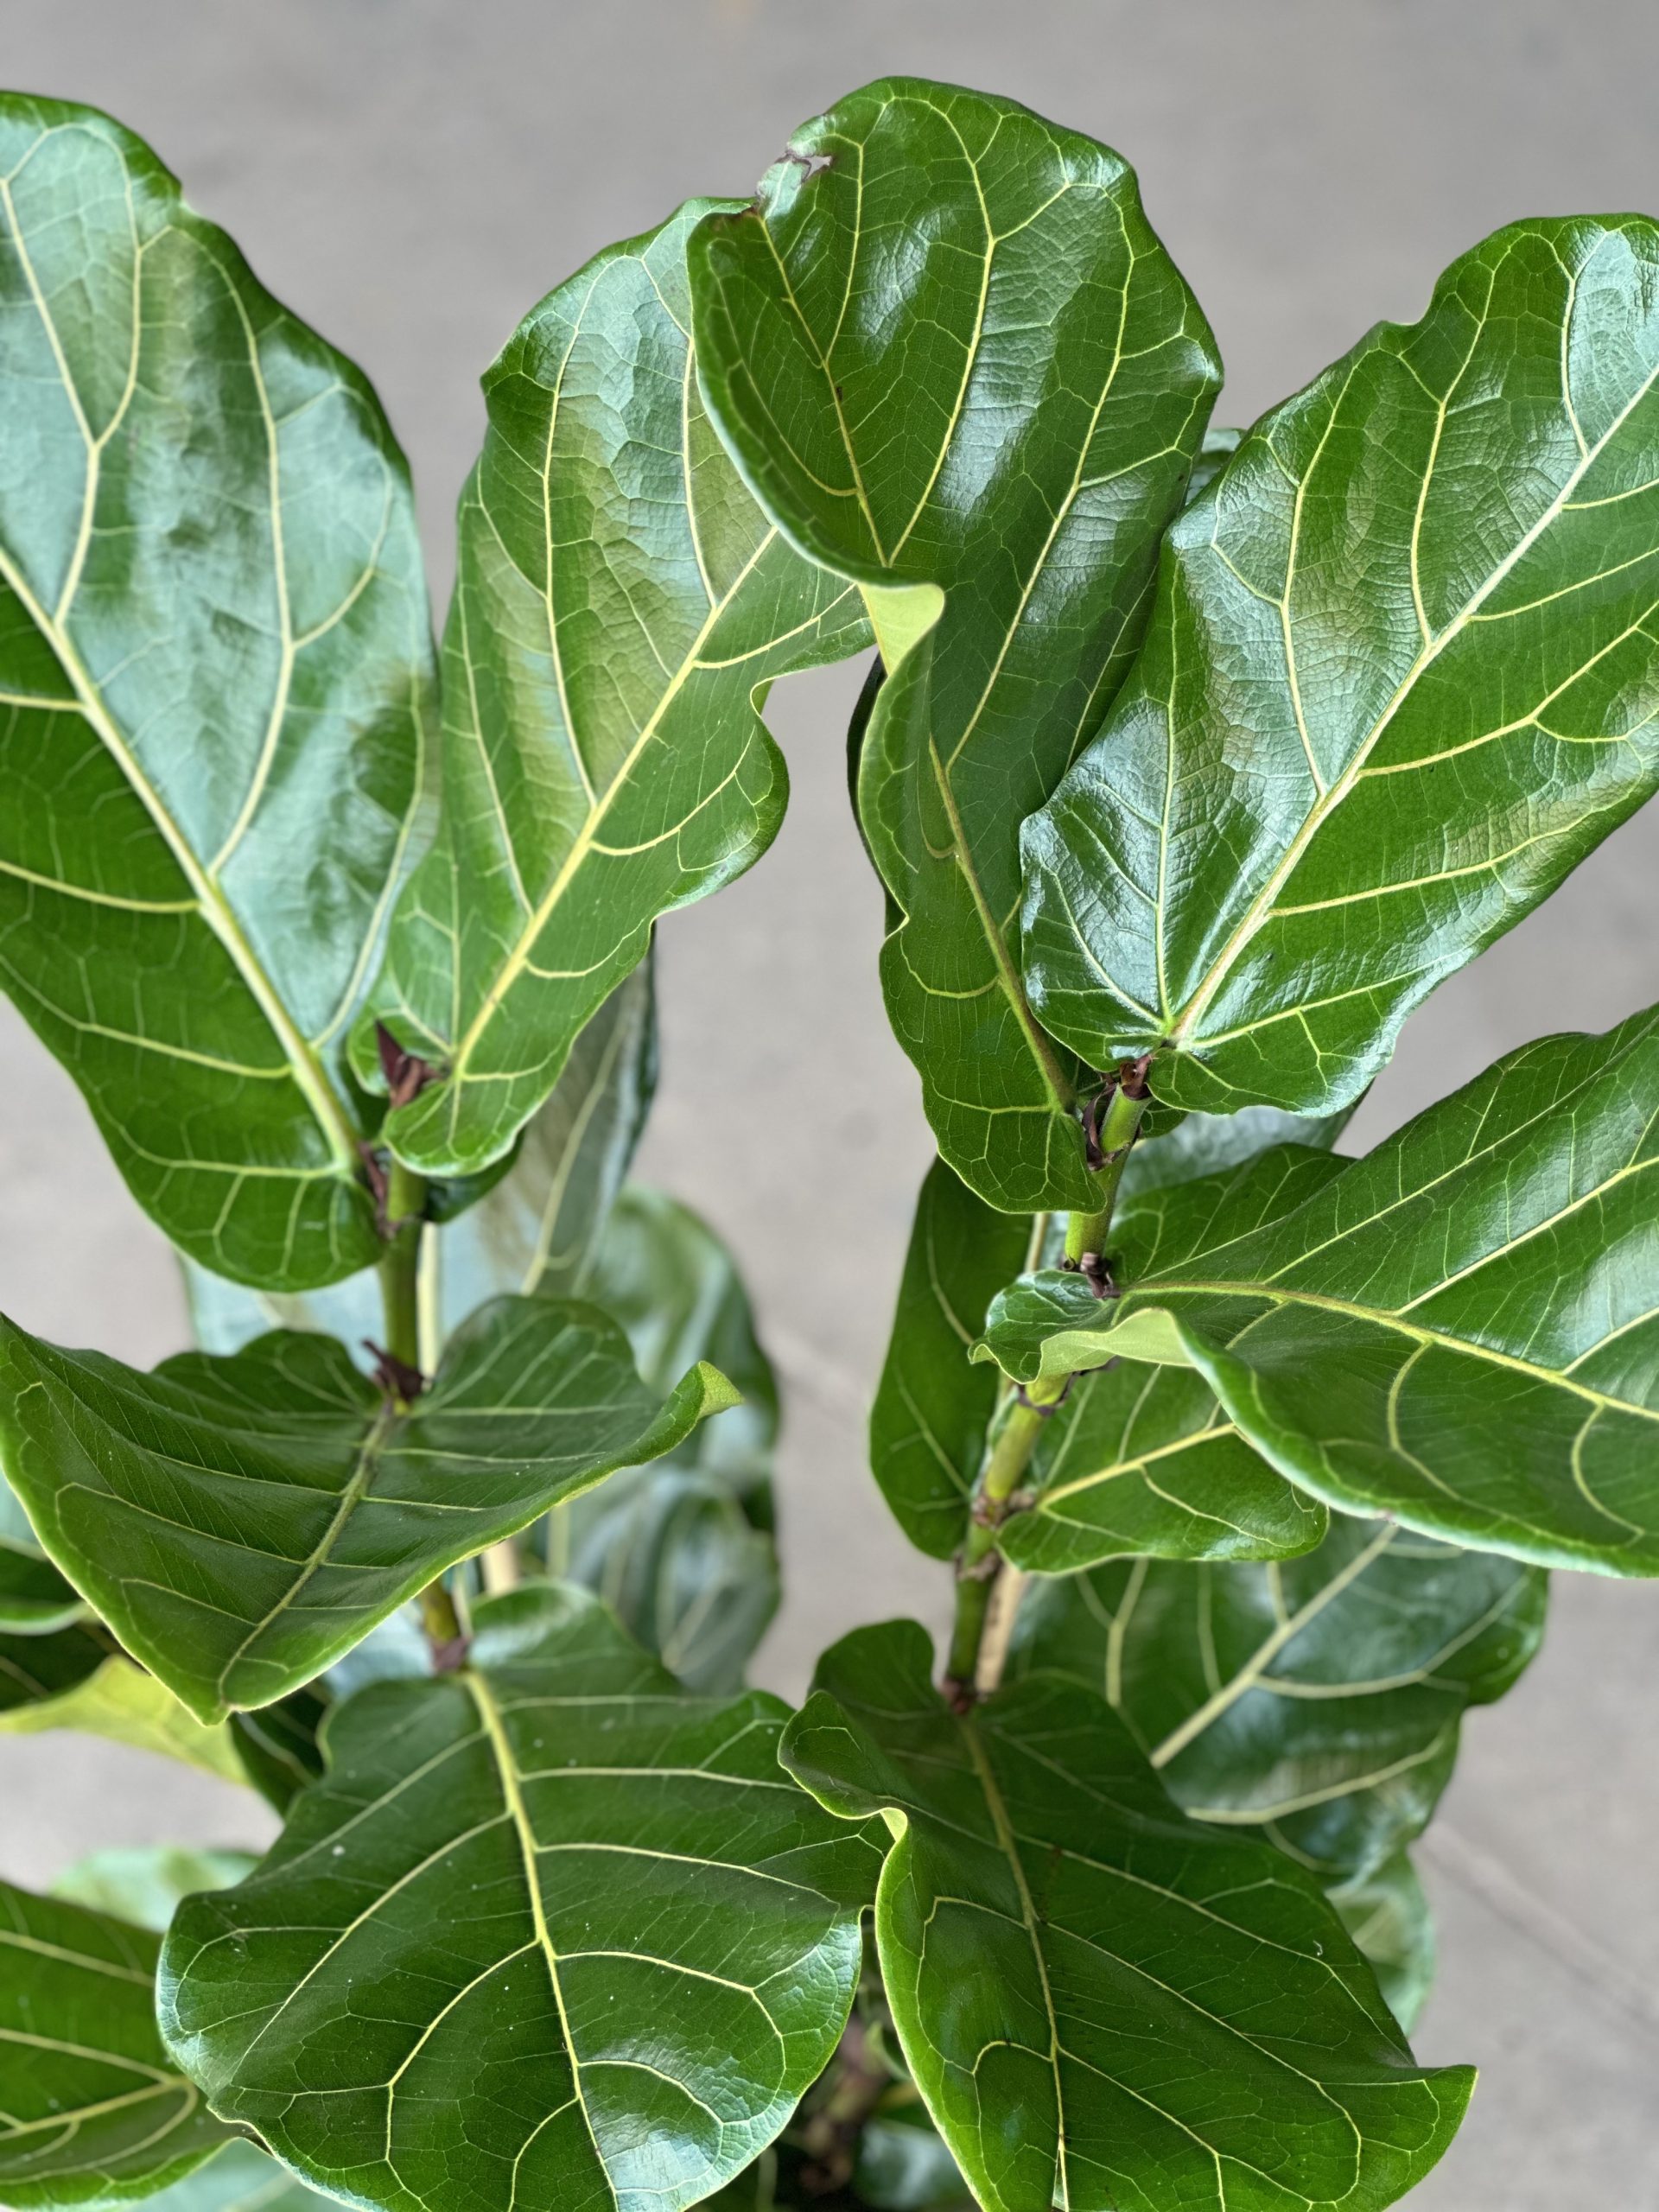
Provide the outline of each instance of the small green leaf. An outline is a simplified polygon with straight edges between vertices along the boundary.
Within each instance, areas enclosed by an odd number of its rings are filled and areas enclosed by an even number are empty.
[[[583,1025],[645,953],[657,916],[717,888],[751,865],[774,836],[785,804],[785,771],[756,709],[775,677],[856,651],[869,636],[856,591],[800,558],[759,512],[707,423],[688,334],[684,239],[712,202],[696,201],[644,238],[608,249],[533,310],[484,380],[490,423],[481,458],[461,500],[457,584],[444,643],[444,818],[440,841],[403,896],[371,1006],[405,1047],[437,1065],[443,1078],[388,1116],[385,1134],[400,1156],[424,1174],[467,1175],[499,1158],[550,1091]],[[353,1045],[359,1079],[384,1089],[367,1016]]]
[[[283,1289],[325,1283],[372,1262],[378,1246],[342,1055],[416,830],[433,679],[429,617],[406,466],[365,379],[263,291],[226,235],[183,204],[175,181],[138,140],[93,110],[11,93],[0,98],[0,383],[7,430],[0,480],[0,766],[9,798],[0,836],[0,983],[79,1084],[133,1194],[179,1247],[227,1275]]]
[[[980,1199],[942,1159],[930,1168],[918,1196],[890,1341],[870,1417],[870,1463],[883,1493],[910,1541],[933,1558],[953,1556],[967,1534],[969,1501],[999,1395],[995,1376],[969,1363],[968,1352],[982,1331],[991,1300],[1032,1258],[1033,1223],[1001,1212]]]
[[[99,1354],[63,1352],[0,1322],[0,1453],[53,1558],[138,1656],[204,1721],[277,1700],[308,1681],[443,1568],[524,1526],[559,1497],[673,1447],[697,1420],[734,1402],[732,1387],[710,1367],[694,1368],[664,1405],[639,1382],[620,1331],[595,1308],[537,1300],[501,1300],[480,1312],[452,1343],[429,1391],[404,1412],[382,1395],[331,1338],[276,1332],[228,1359],[187,1353],[144,1375]]]
[[[821,1661],[815,1693],[785,1736],[785,1764],[845,1818],[884,1810],[902,1821],[877,1891],[876,1925],[887,1992],[907,2062],[936,2122],[987,2212],[1106,2212],[1176,2202],[1198,2212],[1282,2212],[1292,2203],[1366,2212],[1392,2203],[1433,2165],[1458,2126],[1473,2081],[1470,2069],[1418,2069],[1367,1968],[1312,1878],[1266,1844],[1198,1826],[1171,1803],[1122,1723],[1096,1694],[1054,1675],[1028,1676],[958,1718],[932,1688],[929,1639],[912,1623],[855,1631]]]
[[[1142,1198],[1119,1217],[1121,1299],[1096,1302],[1078,1278],[1052,1270],[1026,1278],[997,1303],[976,1357],[994,1355],[1020,1379],[1069,1372],[1111,1357],[1195,1365],[1254,1447],[1290,1478],[1345,1511],[1389,1513],[1426,1532],[1540,1562],[1633,1574],[1659,1572],[1659,1009],[1597,1037],[1562,1035],[1524,1047],[1421,1116],[1363,1160],[1343,1162],[1286,1147],[1240,1170]]]
[[[87,1608],[73,1587],[41,1554],[0,1543],[0,1637],[49,1635],[78,1624],[87,1617]]]
[[[1436,1965],[1436,1942],[1432,1912],[1409,1854],[1402,1850],[1370,1874],[1328,1892],[1354,1942],[1371,1963],[1386,2000],[1403,2030],[1409,2034],[1432,1989]]]
[[[54,1706],[84,1685],[110,1657],[110,1644],[87,1624],[77,1624],[50,1633],[0,1633],[0,1732],[31,1732],[34,1729],[67,1724],[34,1717],[45,1707]]]
[[[204,1726],[158,1678],[123,1656],[111,1656],[109,1641],[82,1628],[48,1637],[0,1640],[0,1734],[31,1734],[61,1729],[92,1734],[185,1764],[222,1780],[244,1784],[249,1778],[228,1725]]]
[[[148,2212],[324,2212],[335,2200],[310,2190],[288,2173],[276,2160],[249,2142],[232,2141],[213,2154],[204,2165],[148,2201]]]
[[[163,1935],[181,1898],[193,1892],[228,1887],[243,1879],[257,1863],[254,1854],[238,1851],[160,1846],[106,1849],[89,1854],[60,1873],[50,1885],[53,1897]]]
[[[231,2131],[209,2112],[198,2088],[168,2060],[156,2024],[154,1979],[159,1942],[153,1933],[72,1904],[33,1896],[0,1882],[0,2199],[15,2212],[82,2205],[109,2206],[150,2196],[190,2172],[226,2140]]]
[[[1464,1711],[1503,1695],[1540,1649],[1545,1619],[1546,1575],[1492,1554],[1464,1551],[1383,1523],[1338,1516],[1319,1548],[1283,1564],[1189,1566],[1129,1560],[1027,1589],[1017,1618],[1009,1663],[1014,1675],[1054,1669],[1090,1685],[1120,1713],[1173,1796],[1194,1816],[1213,1823],[1257,1827],[1328,1881],[1365,1877],[1424,1829],[1453,1768]]]
[[[973,2212],[973,2201],[956,2161],[919,2106],[904,2113],[873,2118],[860,2136],[853,2185],[855,2201],[879,2212]]]
[[[324,1684],[314,1681],[261,1708],[232,1713],[227,1723],[246,1779],[277,1812],[285,1812],[296,1794],[319,1776],[323,1764],[317,1735],[332,1700]]]
[[[856,800],[868,842],[901,920],[883,950],[882,982],[896,1035],[922,1074],[925,1103],[944,1158],[989,1203],[1013,1212],[1096,1204],[1073,1097],[1079,1071],[1034,1021],[1020,982],[1018,823],[1053,790],[1122,683],[1145,623],[1160,533],[1179,503],[1221,372],[1205,318],[1144,217],[1134,175],[1116,154],[1011,102],[914,79],[872,84],[802,128],[748,206],[710,215],[691,241],[695,331],[710,412],[767,511],[806,554],[865,589],[887,671],[861,741]]]
[[[1022,1505],[1001,1526],[999,1548],[1016,1567],[1046,1575],[1065,1575],[1125,1553],[1185,1560],[1286,1557],[1306,1552],[1319,1541],[1328,1522],[1324,1508],[1274,1471],[1243,1438],[1201,1376],[1188,1371],[1115,1363],[1103,1371],[1079,1375],[1056,1414],[1046,1422],[1032,1454]]]
[[[1098,737],[1023,833],[1025,982],[1041,1020],[1095,1067],[1150,1052],[1154,1096],[1178,1105],[1233,1109],[1255,1101],[1320,1114],[1352,1103],[1387,1060],[1404,1017],[1438,982],[1530,912],[1659,782],[1659,645],[1650,626],[1659,571],[1659,226],[1628,217],[1529,220],[1503,229],[1451,265],[1415,326],[1379,325],[1351,353],[1255,426],[1211,490],[1172,526],[1146,646]]]
[[[781,2129],[844,2027],[861,1963],[859,1923],[880,1856],[871,1841],[830,1821],[777,1770],[776,1745],[787,1708],[759,1692],[723,1703],[690,1697],[584,1592],[521,1591],[479,1606],[469,1667],[460,1675],[374,1686],[341,1704],[327,1729],[327,1775],[296,1802],[284,1834],[262,1868],[235,1891],[186,1904],[168,1939],[160,2008],[168,2040],[222,2113],[254,2127],[311,2182],[395,2212],[462,2198],[482,2212],[518,2203],[679,2212],[734,2177]]]

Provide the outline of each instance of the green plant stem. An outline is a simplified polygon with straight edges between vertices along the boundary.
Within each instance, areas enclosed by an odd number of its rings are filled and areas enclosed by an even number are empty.
[[[976,1487],[969,1531],[957,1563],[957,1608],[947,1667],[947,1684],[958,1700],[969,1702],[974,1689],[994,1581],[1000,1567],[995,1535],[1024,1474],[1047,1415],[1044,1409],[1058,1402],[1065,1388],[1065,1377],[1034,1384],[1022,1400],[1009,1401]]]
[[[436,1656],[448,1656],[463,1641],[464,1632],[452,1598],[442,1575],[428,1585],[420,1593],[418,1601],[423,1630]]]
[[[423,1371],[419,1287],[426,1188],[424,1180],[394,1158],[390,1165],[385,1205],[386,1217],[391,1233],[379,1266],[386,1351],[397,1361],[417,1374]],[[449,1666],[464,1643],[464,1629],[443,1577],[439,1575],[420,1592],[418,1602],[423,1629],[437,1663]]]
[[[397,1360],[418,1373],[422,1365],[419,1318],[419,1269],[425,1194],[424,1180],[394,1159],[391,1164],[385,1205],[391,1235],[379,1266],[387,1351]]]
[[[1007,1404],[976,1485],[969,1534],[957,1562],[957,1602],[946,1673],[946,1693],[963,1707],[996,1685],[1007,1650],[1007,1635],[996,1638],[995,1652],[985,1651],[985,1633],[996,1580],[1002,1570],[996,1535],[1029,1463],[1045,1421],[1064,1395],[1069,1378],[1055,1378],[1034,1385]],[[1100,1121],[1098,1140],[1104,1163],[1096,1175],[1099,1202],[1095,1210],[1070,1214],[1065,1241],[1065,1260],[1073,1267],[1103,1260],[1123,1171],[1147,1104],[1145,1062],[1127,1065],[1118,1071]]]
[[[1092,1212],[1074,1212],[1069,1216],[1065,1250],[1067,1260],[1076,1263],[1090,1254],[1103,1256],[1123,1171],[1148,1102],[1142,1080],[1135,1096],[1122,1080],[1114,1090],[1101,1120],[1098,1141],[1106,1163],[1097,1173],[1098,1207]]]

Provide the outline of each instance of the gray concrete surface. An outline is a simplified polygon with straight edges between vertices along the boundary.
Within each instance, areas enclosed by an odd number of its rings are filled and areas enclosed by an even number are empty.
[[[652,221],[688,193],[746,189],[798,119],[869,75],[905,67],[1008,92],[1109,139],[1138,163],[1153,216],[1205,302],[1230,365],[1223,417],[1243,420],[1306,378],[1379,315],[1415,313],[1444,261],[1498,221],[1534,211],[1659,206],[1659,14],[1641,0],[0,0],[0,79],[103,103],[152,139],[200,206],[231,226],[268,283],[365,364],[413,454],[438,594],[448,582],[448,514],[480,429],[475,376],[528,303],[603,243]],[[861,1425],[926,1144],[911,1076],[884,1028],[874,974],[880,906],[844,809],[839,735],[855,679],[839,671],[779,691],[775,715],[796,777],[796,802],[775,853],[742,884],[664,931],[665,1075],[645,1166],[705,1208],[741,1253],[790,1389],[783,1505],[792,1610],[762,1656],[766,1679],[798,1689],[817,1646],[855,1620],[944,1604],[888,1526],[862,1465]],[[1544,2212],[1568,2202],[1628,2212],[1659,2206],[1659,1906],[1654,1886],[1659,1605],[1650,1587],[1560,1576],[1547,1653],[1506,1705],[1471,1720],[1462,1767],[1424,1856],[1441,1924],[1442,1980],[1419,2040],[1425,2056],[1478,2060],[1484,2076],[1465,2133],[1416,2199],[1425,2212]],[[72,1090],[8,1012],[0,1014],[0,1305],[40,1332],[149,1360],[182,1342],[182,1310],[165,1249],[126,1199]],[[1363,1143],[1518,1040],[1549,1027],[1599,1027],[1659,995],[1659,817],[1630,824],[1554,903],[1429,1003],[1355,1128]],[[115,1747],[67,1738],[0,1745],[0,1872],[34,1880],[91,1845],[180,1834],[256,1840],[264,1823],[238,1795]]]

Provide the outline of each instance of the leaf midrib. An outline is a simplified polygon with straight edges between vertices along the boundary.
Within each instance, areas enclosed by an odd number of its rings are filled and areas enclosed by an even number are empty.
[[[279,1616],[289,1610],[319,1573],[327,1565],[338,1541],[369,1491],[387,1446],[405,1416],[391,1400],[385,1400],[359,1447],[356,1465],[340,1494],[328,1525],[296,1575],[291,1578],[264,1616],[250,1626],[245,1636],[221,1667],[215,1687],[219,1701],[228,1702],[230,1677]]]
[[[1058,2020],[1041,1937],[1041,1922],[1030,1891],[1014,1832],[976,1719],[971,1713],[959,1719],[958,1727],[967,1748],[993,1822],[996,1844],[1012,1873],[1020,1903],[1021,1916],[1039,1980],[1044,2011],[1050,2031],[1049,2060],[1054,2087],[1056,2127],[1056,2172],[1061,2212],[1069,2212],[1071,2199],[1066,2161],[1067,2126]]]
[[[1548,1386],[1564,1389],[1604,1410],[1659,1423],[1659,1408],[1649,1408],[1630,1400],[1615,1398],[1576,1380],[1568,1370],[1548,1368],[1478,1342],[1408,1321],[1401,1313],[1319,1294],[1281,1288],[1268,1282],[1183,1279],[1142,1287],[1138,1302],[1143,1308],[1156,1306],[1163,1297],[1192,1295],[1260,1300],[1274,1305],[1303,1306],[1367,1322],[1414,1339],[1423,1346],[1478,1358]]]
[[[572,2076],[572,2086],[593,2152],[614,2203],[608,2167],[600,2146],[583,2088],[581,2059],[572,2033],[559,1971],[559,1956],[549,1929],[539,1882],[537,1847],[504,1718],[487,1679],[478,1669],[467,1669],[461,1677],[478,1713],[499,1776],[504,1802],[510,1816],[519,1850],[536,1944],[543,1959]]]
[[[472,1055],[527,966],[543,932],[594,845],[607,815],[627,785],[644,752],[656,734],[668,709],[702,666],[701,651],[779,534],[774,526],[768,529],[721,601],[711,607],[699,631],[596,804],[591,806],[550,886],[535,906],[456,1048],[446,1087],[450,1092],[452,1128],[458,1115],[464,1079]],[[576,734],[570,734],[574,751]]]

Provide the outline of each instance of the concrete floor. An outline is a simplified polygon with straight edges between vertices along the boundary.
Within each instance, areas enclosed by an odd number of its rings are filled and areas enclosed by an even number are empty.
[[[475,375],[528,304],[606,241],[650,223],[690,192],[745,190],[799,119],[868,76],[905,67],[1008,92],[1117,144],[1140,168],[1151,213],[1205,302],[1230,365],[1221,418],[1243,421],[1309,376],[1378,315],[1414,314],[1442,264],[1489,228],[1522,212],[1659,206],[1659,13],[1622,0],[1170,0],[1160,10],[1108,0],[0,0],[0,79],[101,103],[149,137],[277,292],[363,362],[413,455],[439,597],[449,578],[447,516],[480,429]],[[790,1390],[783,1497],[791,1612],[762,1655],[765,1679],[798,1691],[821,1643],[854,1621],[943,1606],[942,1582],[905,1550],[862,1468],[861,1423],[927,1144],[911,1074],[885,1029],[874,973],[880,908],[843,801],[840,734],[856,677],[840,671],[780,690],[775,713],[797,788],[776,854],[737,887],[664,930],[664,1079],[644,1166],[705,1210],[738,1248]],[[1463,1765],[1423,1856],[1441,1925],[1441,1983],[1418,2040],[1425,2058],[1478,2060],[1484,2079],[1463,2136],[1417,2197],[1425,2212],[1554,2212],[1565,2202],[1639,2212],[1659,2207],[1659,1916],[1651,1838],[1659,1824],[1659,1602],[1649,1586],[1560,1576],[1547,1651],[1508,1703],[1471,1721]],[[7,1009],[0,1012],[0,1306],[40,1332],[148,1362],[183,1342],[182,1309],[166,1249],[128,1202],[72,1089]],[[1363,1145],[1522,1038],[1551,1026],[1599,1027],[1659,995],[1659,813],[1628,826],[1553,904],[1428,1004],[1354,1128]],[[256,1841],[265,1828],[246,1799],[157,1761],[68,1737],[0,1745],[0,1872],[34,1881],[92,1845],[172,1836]]]

